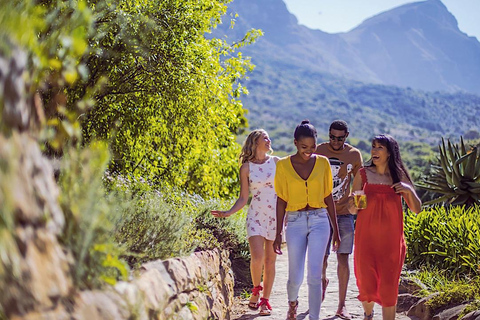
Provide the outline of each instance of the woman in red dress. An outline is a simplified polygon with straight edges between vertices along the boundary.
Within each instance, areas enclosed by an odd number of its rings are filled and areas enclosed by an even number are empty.
[[[402,196],[412,212],[417,213],[421,211],[421,202],[414,189],[412,180],[401,160],[398,143],[390,135],[378,135],[372,140],[371,159],[354,179],[352,192],[363,190],[366,195],[367,206],[364,210],[355,208],[353,197],[350,201],[350,209],[353,214],[358,212],[355,235],[354,260],[355,274],[359,291],[358,299],[362,302],[365,320],[373,320],[373,310],[375,302],[382,306],[383,320],[395,319],[399,279],[405,256],[406,248],[403,229]]]

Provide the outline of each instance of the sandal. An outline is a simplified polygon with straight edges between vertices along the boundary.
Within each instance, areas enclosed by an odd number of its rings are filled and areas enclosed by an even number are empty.
[[[373,320],[374,315],[374,311],[372,309],[372,313],[370,315],[366,315],[365,311],[364,313],[364,320]]]
[[[324,301],[325,297],[326,290],[329,283],[329,279],[327,278],[323,278],[322,281],[322,302]]]
[[[297,314],[296,316],[298,305],[298,300],[290,302],[289,303],[289,308],[287,316],[287,320],[296,320],[297,318]]]
[[[351,320],[352,318],[352,317],[348,312],[346,309],[345,305],[344,307],[337,311],[335,315],[335,316],[340,318],[344,320]]]
[[[260,285],[253,287],[252,289],[252,293],[250,299],[253,297],[258,296],[259,296],[260,291],[264,288]],[[250,300],[248,304],[249,308],[250,308],[255,310],[259,308],[258,299],[257,302],[251,301]]]
[[[259,316],[267,316],[271,315],[271,312],[272,308],[269,303],[269,299],[263,298],[263,296],[260,300],[260,302],[258,305],[260,308]]]

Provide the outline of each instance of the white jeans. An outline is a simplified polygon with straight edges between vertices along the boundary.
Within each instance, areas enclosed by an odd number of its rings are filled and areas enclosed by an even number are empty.
[[[287,242],[289,271],[287,285],[288,301],[296,301],[298,297],[298,293],[304,277],[304,271],[306,254],[308,251],[307,272],[309,315],[309,320],[315,320],[319,319],[321,305],[322,291],[322,281],[323,261],[330,233],[330,224],[326,208],[324,208],[306,211],[293,211],[287,212],[286,241]]]

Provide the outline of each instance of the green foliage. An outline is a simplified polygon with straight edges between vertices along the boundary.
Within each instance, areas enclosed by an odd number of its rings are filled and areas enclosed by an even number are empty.
[[[427,209],[416,215],[408,210],[405,219],[405,234],[407,245],[407,262],[411,267],[418,268],[422,266],[446,270],[451,274],[455,275],[468,274],[480,274],[480,220],[478,219],[480,211],[480,206],[475,206],[468,208],[457,206],[446,207],[432,207]]]
[[[31,104],[33,116],[36,122],[36,127],[40,132],[37,136],[41,142],[45,143],[47,152],[61,154],[63,148],[68,146],[67,142],[78,141],[81,137],[81,131],[78,116],[92,106],[91,97],[98,88],[98,83],[90,83],[81,96],[69,97],[68,106],[65,90],[77,82],[88,78],[88,71],[83,60],[90,52],[88,37],[94,33],[93,24],[93,14],[84,1],[64,1],[38,2],[31,0],[0,0],[0,5],[2,9],[0,13],[0,54],[7,57],[17,49],[24,51],[27,56],[27,64],[28,72],[24,74],[27,90],[27,101]]]
[[[128,275],[128,267],[125,262],[119,259],[124,251],[112,240],[115,220],[121,210],[122,198],[119,194],[111,193],[107,196],[103,184],[102,177],[109,160],[108,150],[106,144],[94,143],[83,149],[71,149],[62,161],[62,172],[60,178],[61,195],[59,200],[66,219],[66,225],[60,237],[60,241],[70,250],[75,260],[72,270],[74,282],[79,289],[87,289],[98,288],[105,283],[114,284],[117,278],[126,279]]]
[[[230,259],[232,262],[232,269],[235,275],[235,289],[238,291],[251,286],[251,278],[249,265],[250,261],[249,246],[247,238],[245,223],[246,217],[246,211],[244,210],[234,215],[224,219],[220,218],[216,218],[211,215],[210,210],[231,207],[232,203],[218,203],[218,201],[211,201],[207,203],[207,208],[195,217],[194,222],[194,233],[196,241],[192,241],[198,249],[195,250],[201,250],[212,249],[208,247],[212,245],[218,248],[230,251]],[[205,241],[201,242],[202,237]]]
[[[231,258],[234,259],[243,256],[248,256],[249,248],[246,235],[245,220],[245,212],[226,218],[216,218],[211,215],[210,210],[219,207],[213,205],[218,204],[214,201],[211,201],[206,204],[206,208],[197,215],[194,220],[194,226],[195,232],[206,232],[206,234],[211,234],[218,242],[222,246],[219,248],[230,250]],[[198,243],[197,250],[202,250],[206,249],[206,243]]]
[[[115,234],[115,240],[128,250],[125,257],[131,266],[144,262],[159,259],[164,259],[176,256],[181,256],[188,253],[186,246],[185,238],[191,225],[191,220],[186,213],[163,199],[161,194],[154,192],[148,192],[133,197],[122,212],[122,215],[118,222]]]
[[[424,204],[432,204],[442,202],[447,202],[453,205],[465,205],[470,206],[474,204],[480,204],[480,148],[477,146],[467,149],[461,137],[460,146],[453,144],[447,139],[447,147],[442,137],[442,144],[438,146],[440,154],[437,163],[432,165],[432,172],[430,176],[423,180],[418,186],[430,192],[441,194],[441,196]]]
[[[97,5],[95,1],[90,1],[89,5],[95,17],[94,23],[97,33],[89,39],[92,52],[86,61],[90,74],[88,79],[77,83],[76,89],[68,90],[68,95],[73,97],[82,96],[85,88],[105,77],[109,79],[101,94],[95,95],[96,107],[82,115],[83,134],[87,142],[94,138],[109,139],[113,155],[112,172],[144,178],[158,185],[176,186],[203,196],[232,196],[237,187],[237,156],[239,148],[234,136],[246,125],[245,112],[238,97],[247,91],[239,81],[254,66],[240,53],[234,53],[237,49],[252,42],[260,33],[253,30],[240,41],[231,45],[222,40],[205,38],[205,34],[212,30],[225,12],[227,0],[173,0],[135,1],[131,2],[116,0],[105,6]]]
[[[117,177],[109,182],[109,190],[126,194],[129,200],[124,202],[122,213],[116,224],[115,240],[127,250],[124,256],[132,266],[148,261],[186,255],[194,251],[210,250],[216,248],[230,250],[233,258],[249,259],[245,225],[245,212],[237,214],[226,219],[219,219],[212,216],[209,210],[232,206],[232,200],[205,200],[197,195],[192,195],[168,186],[158,189],[158,186],[154,186],[140,180]]]
[[[238,185],[237,155],[240,151],[234,136],[246,126],[245,111],[238,97],[248,91],[239,81],[254,65],[237,50],[254,41],[262,32],[250,30],[240,41],[229,44],[219,39],[206,39],[205,34],[210,32],[220,21],[229,0],[187,0],[126,1],[118,0],[99,2],[94,0],[76,1],[15,1],[0,0],[2,11],[0,15],[0,54],[10,53],[13,46],[18,46],[28,54],[29,72],[27,82],[31,94],[38,93],[37,114],[42,130],[38,136],[45,145],[45,151],[50,154],[61,155],[68,141],[87,143],[96,139],[108,139],[113,156],[111,168],[115,172],[143,177],[159,185],[169,184],[206,196],[232,196]]]
[[[462,315],[464,315],[471,311],[478,310],[480,299],[480,276],[468,277],[454,277],[448,272],[444,270],[434,269],[433,270],[422,268],[420,271],[415,273],[415,277],[421,281],[428,288],[419,293],[423,296],[427,296],[432,294],[436,294],[431,299],[427,301],[427,306],[432,310],[434,314],[447,307],[457,305],[468,303],[467,307],[462,311]],[[463,318],[460,315],[458,319]]]
[[[435,269],[437,268],[430,268],[422,267],[415,271],[411,277],[418,279],[420,282],[426,286],[426,289],[421,290],[418,292],[420,296],[427,296],[435,292],[439,292],[444,291],[445,287],[451,282],[456,282],[460,280],[460,277],[456,276],[452,276],[450,273],[445,270]]]
[[[243,289],[240,295],[242,299],[246,300],[250,298],[251,296],[251,292],[249,290],[245,289]]]
[[[427,305],[433,310],[437,310],[447,306],[458,305],[468,302],[474,301],[475,298],[480,299],[480,281],[470,281],[467,283],[463,281],[454,283],[452,282],[440,292],[427,302]]]

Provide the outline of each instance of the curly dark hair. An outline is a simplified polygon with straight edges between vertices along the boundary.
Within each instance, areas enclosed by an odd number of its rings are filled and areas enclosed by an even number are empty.
[[[336,120],[332,122],[329,128],[329,131],[333,130],[331,129],[343,131],[346,133],[349,133],[348,126],[347,122],[346,122],[342,120]]]

